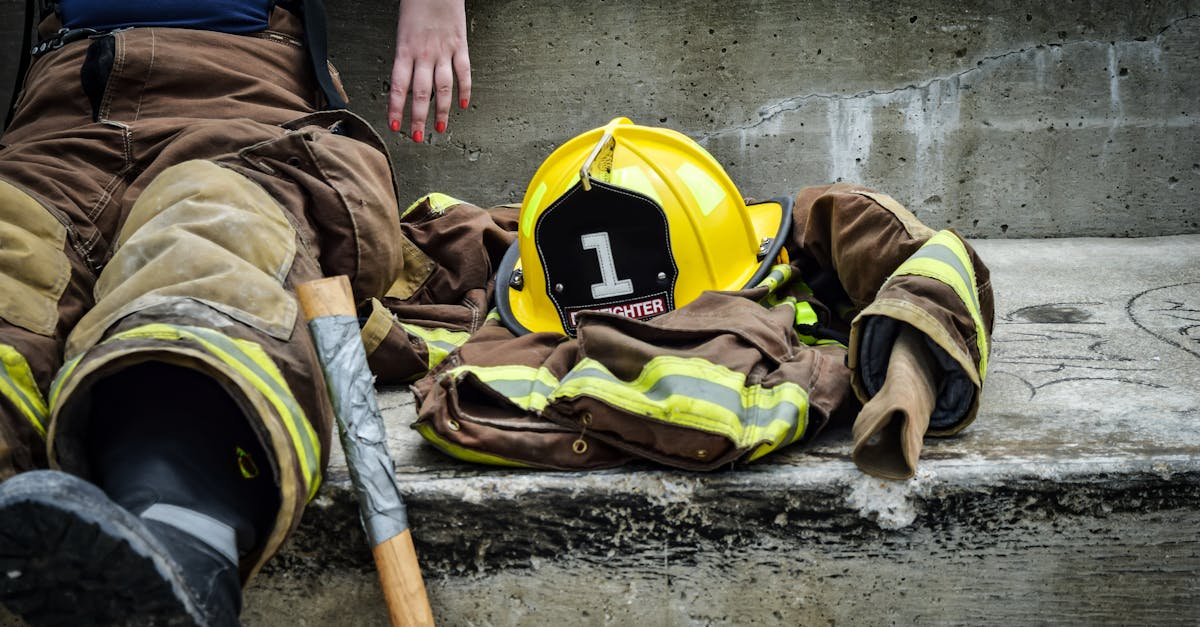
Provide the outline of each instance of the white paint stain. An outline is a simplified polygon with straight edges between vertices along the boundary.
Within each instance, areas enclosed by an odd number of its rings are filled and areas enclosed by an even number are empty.
[[[828,102],[827,119],[830,131],[829,144],[829,180],[834,181],[863,181],[862,168],[869,156],[873,138],[873,98],[867,97],[850,99],[833,99]]]
[[[826,117],[829,129],[828,174],[830,180],[865,182],[864,174],[874,141],[874,120],[876,110],[894,106],[901,107],[904,117],[904,130],[915,139],[914,163],[919,185],[928,194],[945,192],[946,151],[951,135],[960,129],[961,105],[960,79],[958,75],[909,89],[881,94],[870,94],[849,98],[836,98],[827,101]]]
[[[1110,44],[1107,51],[1108,55],[1108,66],[1110,105],[1110,111],[1114,114],[1113,124],[1116,124],[1119,119],[1123,114],[1123,105],[1121,101],[1119,78],[1119,63],[1116,45]]]
[[[916,500],[925,490],[925,486],[933,476],[931,472],[921,469],[915,477],[907,481],[893,481],[862,475],[853,481],[846,499],[847,505],[858,510],[861,516],[876,523],[882,529],[895,530],[907,527],[915,521],[918,514]]]
[[[1040,47],[1034,50],[1033,58],[1035,82],[1039,89],[1044,89],[1045,85],[1046,65],[1046,59],[1047,49]]]
[[[1062,63],[1063,55],[1063,46],[1039,46],[1032,50],[1032,60],[1035,82],[1039,90],[1045,90],[1048,83],[1048,73],[1052,81],[1055,72]]]
[[[934,81],[920,88],[898,93],[899,97],[905,99],[905,130],[916,139],[915,166],[918,187],[926,194],[940,194],[945,192],[946,150],[950,136],[960,128],[961,101],[959,77],[955,76],[943,81]]]

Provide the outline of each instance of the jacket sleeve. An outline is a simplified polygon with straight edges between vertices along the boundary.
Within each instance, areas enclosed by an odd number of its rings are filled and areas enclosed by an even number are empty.
[[[503,207],[487,210],[436,192],[423,197],[401,213],[400,228],[405,237],[402,268],[382,298],[373,298],[359,304],[359,313],[369,364],[381,384],[410,382],[424,375],[460,346],[484,324],[490,306],[496,265],[513,239],[516,216],[516,208]]]
[[[993,297],[988,270],[971,246],[953,230],[933,231],[890,196],[841,182],[832,186],[805,188],[797,197],[789,255],[813,288],[834,313],[850,323],[848,364],[855,393],[864,402],[881,389],[892,347],[904,324],[922,332],[941,369],[936,406],[930,421],[929,435],[955,434],[974,419],[986,372],[994,314]]]

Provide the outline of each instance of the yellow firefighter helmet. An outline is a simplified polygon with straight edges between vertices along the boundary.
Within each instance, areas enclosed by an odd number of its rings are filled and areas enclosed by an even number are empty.
[[[581,312],[598,311],[646,320],[688,304],[706,290],[736,290],[757,285],[777,262],[787,260],[783,247],[791,222],[791,199],[785,198],[748,205],[717,161],[697,143],[675,130],[637,125],[623,117],[577,136],[555,150],[540,166],[527,189],[520,212],[518,237],[501,261],[496,280],[497,309],[505,326],[515,333],[552,332],[574,335]]]

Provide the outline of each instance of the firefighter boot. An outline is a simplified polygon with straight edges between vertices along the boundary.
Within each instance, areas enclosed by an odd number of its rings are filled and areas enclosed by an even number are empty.
[[[267,458],[238,406],[217,383],[194,371],[162,363],[148,362],[127,368],[98,382],[92,391],[92,410],[85,438],[95,486],[61,473],[32,477],[14,487],[20,495],[12,518],[0,519],[0,529],[11,530],[22,515],[36,522],[28,527],[47,526],[49,541],[25,558],[26,564],[45,564],[47,568],[4,565],[4,572],[38,573],[20,584],[33,593],[26,603],[8,603],[35,623],[100,623],[236,625],[241,603],[238,558],[255,549],[271,528],[280,501],[271,472],[260,475],[255,461]],[[52,499],[37,497],[39,481],[63,486]],[[18,593],[1,589],[6,603]],[[79,614],[59,617],[75,605]]]
[[[936,401],[936,364],[920,333],[906,324],[896,340],[892,349],[883,386],[863,407],[854,423],[852,432],[854,443],[851,457],[858,467],[869,474],[889,479],[907,479],[914,476],[922,444]]]
[[[109,499],[99,488],[77,477],[59,471],[43,470],[22,473],[0,485],[0,602],[32,625],[137,624],[190,625],[236,625],[237,598],[240,594],[236,567],[205,543],[156,521],[143,521]]]

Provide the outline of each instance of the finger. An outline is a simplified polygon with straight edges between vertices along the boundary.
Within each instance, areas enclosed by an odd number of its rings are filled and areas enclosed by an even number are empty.
[[[389,127],[393,132],[398,132],[404,113],[405,103],[410,84],[412,72],[412,60],[406,56],[402,56],[398,54],[395,59],[392,71],[388,97],[388,107],[387,116]]]
[[[411,118],[411,135],[414,141],[419,143],[423,141],[426,120],[428,113],[431,96],[433,69],[428,62],[418,61],[413,70],[412,83]]]
[[[449,62],[444,59],[439,61],[435,69],[434,78],[436,89],[436,95],[435,130],[439,133],[445,132],[447,126],[453,95],[453,71]]]
[[[465,46],[454,55],[453,62],[454,71],[457,77],[459,105],[461,109],[466,109],[470,102],[472,86],[470,61],[468,51]]]

